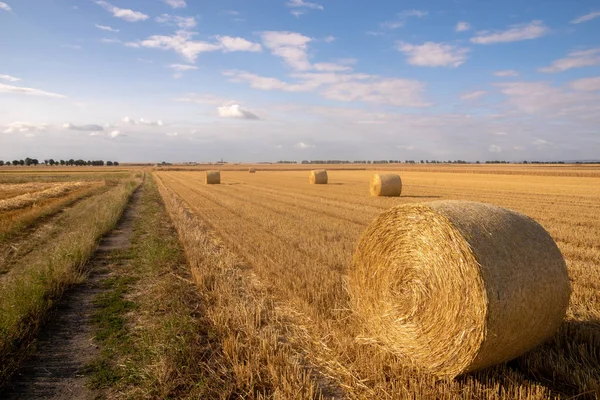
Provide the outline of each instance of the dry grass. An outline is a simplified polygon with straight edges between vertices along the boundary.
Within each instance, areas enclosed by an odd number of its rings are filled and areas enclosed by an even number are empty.
[[[600,250],[596,242],[600,231],[600,180],[595,178],[524,176],[518,179],[510,175],[414,172],[403,172],[403,196],[398,198],[370,197],[368,193],[370,171],[330,171],[330,185],[318,187],[306,182],[306,172],[266,172],[250,177],[248,172],[223,172],[224,177],[233,184],[210,188],[202,185],[202,174],[192,172],[162,172],[157,174],[167,187],[161,190],[173,217],[192,264],[210,279],[199,278],[203,291],[220,294],[215,302],[239,318],[254,320],[256,311],[251,300],[235,293],[232,288],[251,281],[274,298],[273,319],[282,322],[279,341],[242,340],[244,351],[231,361],[232,370],[250,368],[256,358],[264,360],[258,368],[273,368],[279,364],[268,357],[283,342],[290,346],[290,354],[302,354],[302,363],[321,373],[310,377],[313,384],[319,384],[319,376],[326,376],[331,387],[341,388],[344,396],[351,398],[396,398],[537,399],[555,397],[595,398],[600,395]],[[356,242],[366,227],[378,214],[394,205],[439,199],[456,199],[488,202],[519,211],[534,218],[548,230],[565,257],[573,290],[566,321],[549,342],[513,361],[453,380],[438,380],[407,366],[404,361],[370,339],[361,322],[352,312],[345,282]],[[199,236],[196,217],[216,232],[228,248],[247,261],[249,270],[235,270],[213,277],[215,272],[201,266],[207,255],[193,253],[207,246],[206,233]],[[280,371],[275,376],[259,374],[267,387],[277,388],[290,372]],[[247,325],[241,337],[255,337],[263,331],[263,326]],[[226,329],[229,319],[214,319],[215,329]],[[228,258],[215,249],[211,264]],[[195,215],[187,214],[177,198],[183,199]],[[214,278],[219,282],[215,293]]]
[[[0,212],[5,212],[19,209],[27,207],[41,201],[51,198],[61,197],[74,190],[90,185],[89,183],[77,182],[68,182],[54,185],[48,189],[27,193],[6,199],[0,201]]]
[[[85,279],[84,265],[92,254],[100,237],[114,226],[126,204],[129,197],[137,184],[134,180],[125,180],[120,184],[105,192],[89,198],[77,204],[66,212],[69,216],[69,223],[61,227],[52,240],[33,247],[27,255],[27,262],[21,264],[23,268],[15,268],[0,278],[0,386],[5,381],[28,353],[33,339],[49,310],[66,288]]]

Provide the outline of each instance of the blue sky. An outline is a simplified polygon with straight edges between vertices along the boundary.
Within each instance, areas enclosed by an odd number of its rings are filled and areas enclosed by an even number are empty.
[[[212,2],[191,0],[1,0],[0,11],[0,160],[29,157],[54,158],[117,159],[123,161],[263,161],[317,159],[386,159],[547,160],[600,158],[600,4],[596,1],[470,1],[240,0]]]

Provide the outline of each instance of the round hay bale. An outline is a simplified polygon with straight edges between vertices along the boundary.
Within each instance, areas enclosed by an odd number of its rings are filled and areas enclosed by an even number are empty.
[[[398,174],[375,174],[371,177],[370,184],[370,192],[372,196],[400,196],[402,189],[402,180]]]
[[[208,170],[210,171],[206,171],[205,179],[205,183],[208,184],[220,184],[220,171],[216,170]]]
[[[489,204],[461,201],[439,201],[426,204],[411,204],[394,207],[383,213],[368,226],[358,243],[349,274],[349,287],[353,309],[363,321],[368,334],[389,350],[405,359],[408,364],[440,376],[452,377],[514,359],[553,336],[565,316],[570,296],[570,285],[565,262],[556,244],[542,226],[525,215]]]
[[[309,180],[310,184],[327,184],[328,182],[328,178],[327,171],[322,169],[320,170],[314,170],[310,171]]]
[[[249,173],[256,173],[256,168],[251,167],[250,169],[249,167]]]

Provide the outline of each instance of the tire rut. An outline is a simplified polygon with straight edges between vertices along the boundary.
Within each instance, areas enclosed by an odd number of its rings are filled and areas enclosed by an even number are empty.
[[[4,392],[0,392],[0,399],[96,399],[99,393],[87,387],[87,379],[84,369],[98,355],[99,350],[94,340],[94,328],[92,317],[96,309],[94,302],[96,296],[107,291],[101,283],[110,275],[110,266],[125,261],[114,256],[116,252],[124,251],[129,247],[141,194],[141,186],[133,194],[116,228],[103,237],[96,252],[86,267],[88,275],[87,279],[67,292],[55,307],[41,331],[35,343],[36,349],[32,355],[14,375]]]

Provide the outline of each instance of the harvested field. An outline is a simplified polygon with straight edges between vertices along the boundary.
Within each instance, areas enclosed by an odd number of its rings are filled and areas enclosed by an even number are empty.
[[[44,189],[37,191],[32,191],[2,200],[0,200],[0,212],[3,212],[20,209],[41,201],[51,198],[61,197],[74,190],[90,185],[90,183],[78,182],[68,182],[66,183],[60,183],[52,185],[50,188]],[[0,192],[3,189],[0,185]]]
[[[252,177],[247,172],[221,171],[225,184],[209,188],[203,185],[203,172],[166,171],[156,172],[164,196],[181,199],[187,208],[215,232],[219,241],[243,260],[238,269],[246,278],[233,281],[241,290],[258,291],[252,300],[255,304],[259,295],[265,303],[265,317],[256,329],[270,329],[289,346],[289,363],[303,366],[310,376],[278,364],[273,366],[292,375],[280,378],[297,386],[298,393],[317,390],[326,395],[353,398],[508,398],[530,399],[561,397],[594,398],[600,396],[600,252],[597,239],[600,233],[600,181],[595,172],[562,169],[560,174],[546,176],[546,170],[521,172],[510,168],[482,169],[483,173],[468,173],[464,170],[450,171],[385,170],[400,173],[403,182],[402,197],[369,197],[369,180],[374,171],[337,171],[329,168],[329,185],[309,185],[305,171],[264,172]],[[406,366],[400,357],[392,355],[366,331],[352,311],[345,281],[357,240],[370,222],[383,211],[395,205],[446,199],[467,200],[491,203],[523,213],[535,219],[548,231],[565,257],[573,290],[565,322],[548,342],[513,361],[452,380],[436,380],[427,374]],[[271,354],[278,342],[263,341],[254,353]],[[247,365],[245,373],[265,377],[260,368]],[[186,213],[172,206],[170,213]]]

